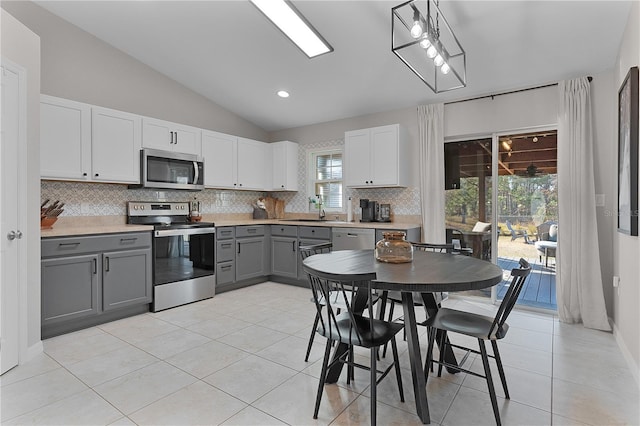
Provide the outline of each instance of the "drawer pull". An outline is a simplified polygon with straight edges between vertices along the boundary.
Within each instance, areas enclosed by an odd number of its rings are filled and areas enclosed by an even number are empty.
[[[248,228],[247,231],[249,233],[256,233],[257,231],[257,229],[255,228]]]
[[[230,243],[225,243],[221,244],[221,248],[230,248],[232,245],[232,243],[228,242]]]
[[[296,249],[296,241],[292,241],[292,251],[294,251],[295,253]]]
[[[219,267],[223,270],[225,269],[229,269],[233,266],[231,265],[227,265]]]
[[[135,242],[137,239],[137,237],[133,237],[129,238],[121,238],[120,241],[121,243],[128,242]]]
[[[71,243],[58,243],[59,247],[74,247],[79,245],[81,243],[79,242],[73,242]]]

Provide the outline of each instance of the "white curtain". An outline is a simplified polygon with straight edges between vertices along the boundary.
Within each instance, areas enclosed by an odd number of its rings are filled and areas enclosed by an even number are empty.
[[[559,90],[558,167],[558,185],[559,213],[557,259],[557,297],[558,313],[561,321],[572,323],[582,322],[585,327],[603,330],[611,330],[607,317],[602,283],[596,217],[594,176],[593,169],[593,146],[592,117],[589,81],[587,77],[559,82]]]
[[[420,183],[422,227],[422,242],[439,243],[444,243],[446,239],[445,234],[445,214],[444,177],[444,103],[418,106]]]

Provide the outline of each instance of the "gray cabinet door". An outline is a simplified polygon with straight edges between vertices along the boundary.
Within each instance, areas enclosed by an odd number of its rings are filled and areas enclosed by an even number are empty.
[[[138,304],[148,303],[152,302],[152,266],[151,249],[141,249],[103,253],[103,307],[105,311]]]
[[[297,260],[298,256],[297,247],[297,238],[276,237],[272,236],[271,241],[271,271],[272,275],[297,278]]]
[[[265,237],[257,237],[255,238],[236,238],[236,281],[268,275],[266,272],[264,251]]]
[[[100,312],[101,298],[99,292],[101,260],[98,254],[71,256],[62,258],[46,259],[41,261],[41,275],[42,293],[41,297],[42,319],[42,325],[52,324],[98,314]]]

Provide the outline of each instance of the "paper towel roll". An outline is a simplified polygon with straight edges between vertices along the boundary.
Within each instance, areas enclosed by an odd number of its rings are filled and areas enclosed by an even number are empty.
[[[352,222],[353,220],[353,210],[351,197],[348,198],[347,211],[347,222]]]

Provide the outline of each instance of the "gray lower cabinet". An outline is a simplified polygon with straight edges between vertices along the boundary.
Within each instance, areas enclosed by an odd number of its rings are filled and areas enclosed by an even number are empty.
[[[226,286],[233,284],[235,281],[235,227],[220,227],[216,229],[216,291],[218,291]]]
[[[41,260],[42,283],[41,308],[42,324],[57,323],[99,314],[101,301],[99,289],[99,273],[101,266],[101,256],[93,254]]]
[[[236,245],[237,249],[236,256],[236,281],[240,281],[263,276],[268,275],[265,269],[265,258],[264,254],[265,248],[265,239],[262,235],[261,237],[245,238],[236,238]]]
[[[90,326],[103,322],[147,311],[152,299],[152,264],[151,233],[128,233],[94,236],[51,238],[43,239],[42,244],[41,277],[41,309],[42,337],[47,337]]]
[[[150,284],[152,280],[152,261],[150,248],[124,251],[103,253],[103,309],[106,311],[139,304],[149,303],[152,299],[152,288]]]
[[[327,227],[299,226],[298,235],[298,246],[303,246],[312,245],[331,242],[331,228]],[[302,260],[299,254],[297,258],[298,270],[298,279],[307,282],[308,278],[302,267]]]
[[[271,274],[275,276],[293,278],[297,278],[298,262],[298,227],[289,225],[271,225]]]

